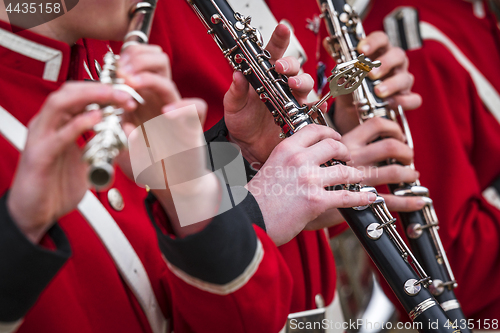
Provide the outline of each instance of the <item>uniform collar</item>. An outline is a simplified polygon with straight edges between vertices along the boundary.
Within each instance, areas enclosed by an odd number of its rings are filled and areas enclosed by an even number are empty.
[[[28,30],[24,30],[14,33],[11,26],[5,22],[0,21],[0,56],[5,60],[4,64],[15,66],[16,69],[42,78],[47,81],[58,82],[63,82],[67,80],[71,54],[71,49],[68,44],[45,37],[34,33]]]

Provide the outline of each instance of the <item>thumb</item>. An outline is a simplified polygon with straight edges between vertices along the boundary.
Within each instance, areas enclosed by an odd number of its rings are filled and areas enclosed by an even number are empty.
[[[248,101],[249,84],[242,73],[236,70],[233,74],[233,81],[229,89],[224,97],[224,107],[225,113],[233,114],[239,111],[244,108]]]

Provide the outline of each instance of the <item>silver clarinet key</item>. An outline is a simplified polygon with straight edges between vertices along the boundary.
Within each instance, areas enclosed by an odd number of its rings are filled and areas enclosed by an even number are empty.
[[[355,91],[360,86],[364,79],[373,68],[381,67],[381,61],[375,61],[373,62],[362,54],[357,57],[357,59],[337,65],[332,71],[332,75],[328,79],[331,97],[335,97],[351,93]]]

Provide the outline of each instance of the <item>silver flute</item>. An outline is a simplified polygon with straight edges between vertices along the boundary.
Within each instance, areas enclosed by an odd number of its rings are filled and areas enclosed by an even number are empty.
[[[124,110],[113,105],[104,105],[92,104],[87,107],[87,110],[101,110],[103,117],[101,122],[94,126],[95,135],[86,145],[84,149],[83,159],[90,164],[90,168],[88,174],[89,183],[97,190],[105,190],[112,182],[114,178],[114,161],[120,152],[128,147],[127,138],[121,126],[122,115]],[[130,11],[130,23],[121,51],[134,44],[144,44],[148,42],[156,4],[156,0],[151,0],[134,4]],[[115,55],[111,50],[104,57],[104,65],[100,74],[100,82],[104,84],[110,85],[115,89],[124,91],[128,93],[140,104],[144,104],[143,98],[133,89],[129,85],[124,84],[124,80],[117,77],[119,55]]]
[[[392,193],[398,196],[421,196],[427,204],[420,211],[399,213],[411,247],[419,261],[432,278],[429,287],[430,291],[440,304],[452,322],[462,323],[467,321],[453,291],[457,284],[441,241],[438,231],[438,220],[432,200],[429,196],[429,190],[421,185],[421,181],[417,180],[413,183],[389,184]],[[349,62],[358,56],[357,47],[358,43],[366,37],[361,21],[354,9],[343,0],[317,0],[324,19],[329,36],[326,44],[329,52],[337,63]],[[390,106],[388,102],[375,95],[374,88],[381,81],[373,81],[367,78],[353,94],[354,103],[358,111],[358,116],[361,123],[376,116],[396,121],[399,114],[408,145],[413,149],[413,142],[408,122],[402,108],[398,106],[397,114]],[[471,332],[465,327],[461,326],[462,332]],[[388,161],[382,164],[393,164],[397,161]],[[413,162],[410,167],[415,170]]]

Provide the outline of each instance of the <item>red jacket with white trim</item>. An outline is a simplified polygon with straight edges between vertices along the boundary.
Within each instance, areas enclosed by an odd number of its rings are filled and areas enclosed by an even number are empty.
[[[200,233],[178,240],[156,233],[145,205],[147,194],[117,168],[116,178],[112,186],[121,192],[125,203],[123,211],[115,211],[108,202],[106,192],[95,194],[126,236],[143,263],[162,311],[170,321],[170,329],[176,332],[246,332],[250,331],[277,332],[283,327],[290,306],[291,278],[286,266],[275,246],[262,229],[252,225],[243,208],[239,206],[213,219],[212,223]],[[6,210],[5,199],[18,163],[19,152],[0,134],[0,262],[3,272],[0,276],[0,323],[24,320],[17,332],[83,333],[98,332],[152,332],[148,321],[135,297],[120,275],[111,257],[95,233],[79,213],[73,212],[62,218],[43,239],[40,245],[31,244],[17,229]],[[71,48],[67,45],[26,31],[16,33],[17,44],[0,46],[0,106],[26,125],[37,112],[48,95],[56,90],[68,79],[90,79],[83,66],[85,60],[92,76],[96,78],[94,59],[101,63],[107,48],[103,42],[85,41]],[[20,54],[25,51],[35,54],[42,49],[51,51],[62,64],[48,71],[45,63]],[[165,222],[157,204],[149,198],[147,202],[154,220],[160,223]],[[0,21],[1,33],[10,33],[10,26]],[[200,271],[196,263],[200,261],[213,268]],[[250,194],[241,204],[257,205]],[[218,244],[225,244],[226,249],[222,251]],[[158,239],[164,252],[162,257]]]

